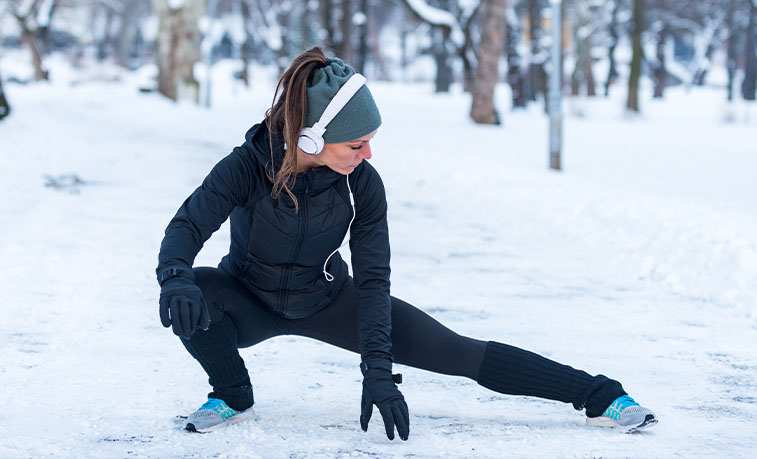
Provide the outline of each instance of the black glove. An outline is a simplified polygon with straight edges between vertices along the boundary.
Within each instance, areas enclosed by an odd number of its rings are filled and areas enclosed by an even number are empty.
[[[396,425],[397,432],[402,440],[407,440],[409,435],[409,411],[403,396],[394,383],[401,383],[401,375],[391,375],[391,361],[384,359],[375,359],[361,363],[361,370],[364,375],[360,418],[361,428],[366,432],[371,418],[374,404],[377,406],[384,422],[387,436],[390,440],[394,440],[394,430]]]
[[[162,324],[165,328],[173,325],[174,334],[188,338],[199,328],[207,330],[210,323],[210,316],[200,288],[190,279],[183,277],[174,277],[167,280],[162,284],[159,302],[159,313]]]

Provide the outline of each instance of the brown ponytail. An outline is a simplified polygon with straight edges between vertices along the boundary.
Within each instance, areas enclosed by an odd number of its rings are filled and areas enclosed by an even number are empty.
[[[271,134],[283,137],[287,147],[281,167],[278,171],[273,170],[273,176],[269,178],[273,181],[272,197],[277,198],[283,190],[290,196],[298,209],[298,202],[291,189],[295,184],[297,169],[298,146],[299,135],[304,125],[307,107],[307,95],[306,90],[307,82],[312,70],[319,67],[323,67],[328,63],[320,47],[314,47],[297,56],[281,77],[277,85],[271,108],[266,113],[266,124]],[[274,164],[273,144],[269,137],[272,164]]]

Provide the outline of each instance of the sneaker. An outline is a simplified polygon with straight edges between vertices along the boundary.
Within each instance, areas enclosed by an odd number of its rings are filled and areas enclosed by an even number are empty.
[[[641,406],[628,395],[624,395],[616,399],[600,416],[592,418],[587,418],[587,425],[614,428],[625,433],[629,433],[650,427],[658,422],[653,412],[650,410]]]
[[[214,398],[210,398],[206,403],[188,417],[184,429],[191,432],[198,432],[203,433],[211,431],[221,427],[255,418],[255,413],[252,407],[243,411],[238,411],[231,408],[222,400]]]

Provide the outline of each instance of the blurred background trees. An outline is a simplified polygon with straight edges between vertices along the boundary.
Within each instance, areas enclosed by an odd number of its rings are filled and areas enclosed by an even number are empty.
[[[502,108],[494,108],[493,86],[501,81],[510,85],[513,109],[545,103],[550,42],[550,0],[85,0],[0,0],[0,50],[26,49],[35,74],[26,81],[3,74],[21,84],[52,78],[44,62],[54,53],[60,53],[76,64],[91,58],[133,70],[153,65],[156,70],[153,89],[174,100],[183,99],[199,101],[204,80],[193,73],[199,65],[211,66],[222,59],[239,62],[235,77],[245,84],[254,84],[256,66],[273,66],[281,72],[298,53],[316,44],[353,65],[370,79],[401,82],[432,81],[436,92],[445,93],[457,84],[471,95],[473,120],[485,123],[503,122]],[[639,111],[639,91],[647,91],[661,99],[669,86],[721,85],[724,98],[754,100],[757,77],[757,57],[755,50],[757,0],[563,0],[562,92],[575,97],[607,96],[617,90],[624,94],[629,111]],[[0,88],[2,106],[8,105]]]

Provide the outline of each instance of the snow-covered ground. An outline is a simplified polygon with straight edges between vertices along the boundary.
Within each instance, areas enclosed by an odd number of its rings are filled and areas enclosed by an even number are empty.
[[[373,146],[373,163],[381,173],[389,195],[394,294],[419,306],[461,334],[518,345],[573,366],[619,379],[634,397],[657,412],[661,424],[646,432],[630,436],[584,426],[584,415],[561,403],[495,394],[469,381],[402,367],[404,392],[411,411],[411,436],[408,442],[388,442],[375,416],[367,435],[359,429],[360,376],[357,356],[301,337],[279,337],[242,351],[254,383],[259,419],[206,435],[185,434],[174,417],[197,409],[208,391],[205,374],[158,318],[154,269],[164,227],[182,201],[270,105],[271,81],[255,75],[251,91],[234,84],[216,84],[212,111],[136,91],[141,75],[122,75],[122,82],[92,81],[70,85],[74,74],[45,85],[5,85],[14,112],[0,124],[0,403],[0,457],[36,456],[89,457],[694,457],[749,457],[757,447],[757,112],[754,105],[725,106],[723,89],[670,90],[665,101],[643,100],[644,115],[630,119],[622,112],[622,89],[610,99],[566,101],[564,173],[547,170],[547,121],[539,107],[517,112],[504,111],[505,127],[477,127],[468,120],[469,98],[459,92],[435,96],[428,85],[370,84],[385,119]],[[228,228],[222,227],[198,256],[199,265],[215,265],[228,248]],[[502,87],[497,105],[509,107],[507,90]]]

